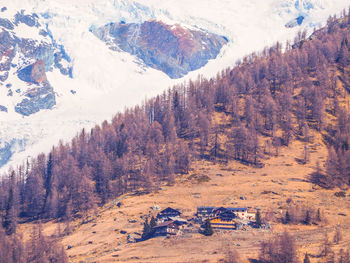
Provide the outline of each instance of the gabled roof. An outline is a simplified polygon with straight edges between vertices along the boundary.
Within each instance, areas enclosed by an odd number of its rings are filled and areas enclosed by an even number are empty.
[[[187,220],[184,219],[179,217],[169,217],[170,220],[176,222],[176,221],[182,223],[187,223]]]
[[[219,217],[236,217],[236,216],[232,211],[228,210],[224,211],[219,214]]]
[[[169,207],[165,209],[160,212],[160,214],[169,213],[174,213],[181,214],[181,212],[177,210],[170,207]]]
[[[208,210],[212,210],[216,208],[217,207],[210,206],[206,207],[208,206],[201,206],[197,207],[197,210],[205,210],[203,209]]]
[[[222,207],[218,207],[220,208],[215,209],[215,211],[222,211],[222,212],[227,210],[229,209]]]

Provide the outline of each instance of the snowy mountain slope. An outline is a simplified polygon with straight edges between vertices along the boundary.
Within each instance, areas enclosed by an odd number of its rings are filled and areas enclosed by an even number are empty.
[[[201,74],[210,77],[222,69],[233,65],[238,58],[278,41],[282,42],[288,39],[293,39],[297,31],[307,27],[311,31],[314,26],[324,24],[330,14],[338,13],[348,5],[348,1],[340,0],[217,0],[180,0],[176,1],[168,0],[73,0],[6,0],[0,2],[0,8],[7,7],[6,12],[0,12],[0,18],[10,18],[23,9],[27,13],[37,14],[39,23],[47,28],[56,44],[62,46],[70,58],[73,68],[72,79],[62,75],[58,69],[46,72],[47,79],[54,90],[56,98],[56,106],[51,110],[43,110],[26,117],[14,112],[0,111],[0,158],[11,159],[1,170],[5,171],[10,166],[25,161],[28,156],[33,156],[42,151],[46,152],[61,139],[68,141],[73,136],[83,127],[90,128],[106,119],[110,119],[112,115],[128,106],[141,102],[146,96],[150,97],[161,92],[173,84],[180,83]],[[170,25],[178,24],[187,28],[202,29],[229,38],[229,43],[223,47],[218,57],[199,69],[191,72],[181,79],[173,80],[162,72],[145,66],[139,59],[125,52],[114,52],[90,32],[91,28],[101,27],[111,22],[141,23],[153,19],[158,20]],[[305,18],[300,26],[286,28],[285,24],[301,15]],[[34,32],[19,29],[23,36],[35,39]]]
[[[1,41],[0,55],[1,59],[0,64],[1,71],[0,76],[0,86],[7,87],[0,90],[0,104],[4,110],[2,112],[16,112],[25,116],[36,113],[42,109],[51,109],[55,104],[55,95],[49,81],[47,80],[45,72],[57,69],[64,75],[69,75],[71,68],[69,65],[69,58],[66,54],[63,47],[56,44],[50,35],[50,31],[38,22],[38,16],[35,14],[27,14],[22,10],[13,15],[3,7],[0,18],[0,43]]]

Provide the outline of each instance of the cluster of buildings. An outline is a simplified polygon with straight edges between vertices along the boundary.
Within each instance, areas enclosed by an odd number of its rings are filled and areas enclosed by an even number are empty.
[[[255,213],[249,212],[247,208],[219,207],[197,207],[197,211],[194,218],[189,218],[185,219],[180,211],[169,207],[159,212],[156,218],[156,226],[153,227],[154,236],[160,236],[177,235],[184,232],[190,232],[194,228],[196,223],[202,225],[207,220],[209,220],[213,229],[228,230],[237,230],[241,229],[246,225],[248,225],[255,221]]]
[[[221,207],[197,207],[197,213],[196,215],[202,224],[205,220],[209,220],[213,229],[233,230],[237,229],[241,229],[243,226],[248,225],[255,220],[255,213],[249,212],[247,208]]]

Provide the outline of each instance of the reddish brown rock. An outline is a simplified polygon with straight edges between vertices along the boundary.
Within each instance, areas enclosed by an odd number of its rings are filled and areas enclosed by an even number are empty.
[[[150,20],[152,21],[146,21],[141,24],[111,23],[101,28],[96,29],[92,32],[102,40],[107,42],[113,50],[117,49],[114,44],[120,49],[135,55],[142,60],[147,65],[162,71],[169,75],[172,78],[180,78],[189,72],[197,69],[203,66],[211,59],[216,58],[219,53],[222,46],[228,42],[227,38],[201,30],[194,30],[183,27],[177,24],[173,25],[168,25],[160,21]]]
[[[35,83],[40,84],[47,81],[47,78],[45,72],[45,66],[43,60],[39,60],[33,64],[32,67],[31,74],[31,78]]]

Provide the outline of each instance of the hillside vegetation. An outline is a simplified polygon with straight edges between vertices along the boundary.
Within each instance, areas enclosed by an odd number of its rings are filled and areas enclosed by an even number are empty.
[[[110,123],[106,122],[88,132],[83,130],[68,144],[61,144],[53,148],[49,155],[43,154],[10,172],[0,181],[0,208],[4,230],[8,235],[15,234],[17,222],[36,220],[58,219],[67,222],[67,233],[69,233],[69,223],[76,217],[87,221],[93,212],[113,199],[128,193],[144,194],[159,191],[162,186],[180,184],[177,179],[186,174],[199,162],[228,166],[234,162],[250,169],[265,169],[270,159],[278,158],[282,151],[295,144],[302,145],[302,153],[295,160],[301,168],[310,162],[310,155],[321,144],[327,148],[328,158],[323,166],[315,164],[315,168],[302,178],[324,188],[347,188],[350,184],[350,118],[349,111],[350,71],[350,16],[345,11],[341,18],[330,17],[325,28],[316,31],[307,39],[305,32],[298,35],[293,43],[287,43],[284,47],[279,43],[257,54],[253,54],[236,63],[236,67],[219,72],[216,78],[208,80],[202,77],[171,89],[141,105],[116,115]]]

